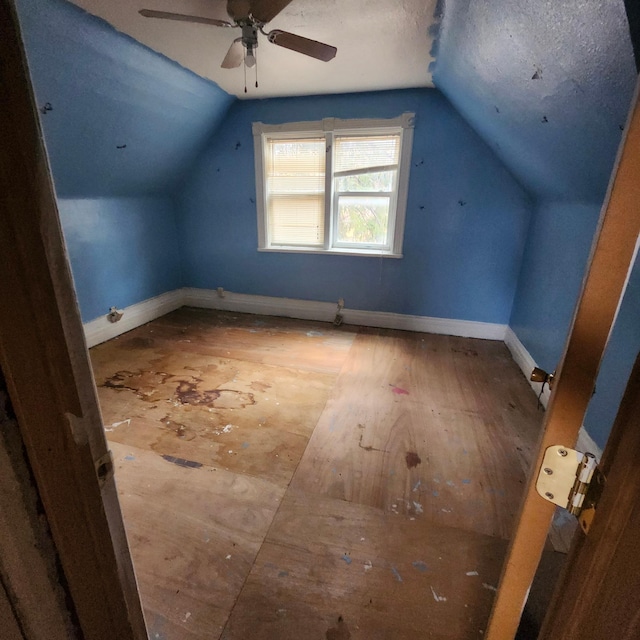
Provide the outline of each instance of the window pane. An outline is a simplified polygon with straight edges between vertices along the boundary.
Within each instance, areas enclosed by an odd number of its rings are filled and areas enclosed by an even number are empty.
[[[399,161],[400,134],[392,135],[370,136],[336,136],[334,141],[335,149],[334,157],[335,161],[334,172],[347,171],[392,165],[397,165]]]
[[[360,191],[371,192],[391,192],[394,188],[394,183],[396,171],[383,171],[385,172],[366,173],[343,177],[336,178],[336,191],[343,192],[356,192]]]
[[[322,245],[324,241],[325,142],[324,138],[301,138],[295,139],[267,140],[265,156],[265,185],[269,236],[271,244],[299,246]]]
[[[386,245],[390,202],[390,197],[363,197],[341,196],[338,199],[338,219],[336,244],[345,244]]]

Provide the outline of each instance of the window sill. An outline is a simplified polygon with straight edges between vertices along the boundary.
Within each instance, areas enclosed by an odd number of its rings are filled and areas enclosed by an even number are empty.
[[[367,257],[375,257],[399,259],[403,258],[403,254],[399,254],[388,251],[383,251],[372,249],[368,250],[340,249],[336,248],[327,250],[323,249],[315,249],[299,247],[289,248],[270,247],[268,248],[258,248],[258,252],[279,253],[313,254],[318,255],[348,256]]]

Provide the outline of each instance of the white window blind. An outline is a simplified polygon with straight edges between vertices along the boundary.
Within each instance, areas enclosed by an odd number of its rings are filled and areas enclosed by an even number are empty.
[[[325,187],[325,152],[326,144],[324,138],[299,138],[299,139],[266,140],[265,160],[266,196],[268,227],[268,233],[271,244],[290,246],[320,246],[324,245]]]
[[[356,175],[362,173],[372,173],[386,170],[390,167],[396,169],[399,161],[400,141],[400,134],[395,135],[363,136],[335,136],[335,143],[334,176],[347,175]]]

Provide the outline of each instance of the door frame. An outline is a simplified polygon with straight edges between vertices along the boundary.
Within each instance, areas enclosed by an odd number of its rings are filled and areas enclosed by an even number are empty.
[[[144,640],[147,635],[99,408],[80,315],[64,243],[53,185],[34,99],[14,0],[0,0],[0,87],[0,208],[2,215],[0,237],[0,363],[40,499],[46,516],[71,600],[70,607],[85,640]]]
[[[640,447],[640,353],[637,358],[600,464],[600,469],[606,480],[588,536],[576,534],[562,574],[557,585],[540,634],[540,639],[551,640],[565,638],[632,639],[640,635],[640,557],[637,552],[637,541],[640,528],[640,469],[637,458]]]
[[[599,221],[581,291],[543,424],[536,455],[529,477],[504,565],[485,638],[489,640],[507,640],[515,636],[531,585],[542,554],[555,506],[538,495],[535,484],[546,449],[554,444],[574,448],[590,400],[594,390],[598,372],[636,254],[640,234],[640,120],[638,84]]]

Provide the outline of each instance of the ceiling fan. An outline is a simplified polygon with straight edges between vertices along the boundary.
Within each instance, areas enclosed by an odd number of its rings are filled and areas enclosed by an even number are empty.
[[[258,45],[258,32],[263,33],[271,43],[326,62],[334,58],[337,52],[336,47],[291,33],[277,29],[268,32],[264,32],[264,26],[282,11],[293,0],[227,0],[227,12],[231,21],[176,13],[143,9],[138,12],[143,16],[148,17],[197,23],[230,28],[241,28],[243,34],[233,41],[220,67],[228,69],[238,67],[244,62],[247,67],[252,67],[256,64],[255,51]]]

